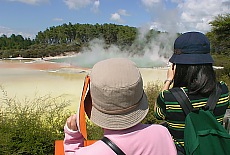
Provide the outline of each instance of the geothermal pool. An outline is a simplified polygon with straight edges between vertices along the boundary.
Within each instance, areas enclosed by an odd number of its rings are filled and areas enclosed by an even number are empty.
[[[75,67],[68,64],[47,62],[47,61],[0,61],[0,85],[7,93],[7,97],[14,97],[18,100],[23,102],[24,98],[32,99],[36,96],[43,96],[48,94],[54,97],[62,95],[64,99],[70,101],[69,109],[73,110],[77,109],[78,104],[80,100],[81,93],[85,75],[89,73],[91,69]],[[140,71],[143,77],[144,86],[149,82],[162,81],[166,78],[167,68],[140,68]],[[0,99],[4,96],[1,90],[0,95]]]

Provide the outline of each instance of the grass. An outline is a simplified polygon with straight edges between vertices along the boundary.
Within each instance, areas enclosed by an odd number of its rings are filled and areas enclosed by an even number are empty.
[[[0,155],[49,155],[54,154],[54,141],[57,139],[63,139],[64,135],[63,131],[63,127],[67,118],[71,113],[65,109],[69,104],[69,102],[62,99],[62,96],[52,97],[50,95],[40,96],[36,97],[32,100],[25,99],[22,103],[18,101],[14,98],[9,98],[1,86],[1,90],[4,96],[0,100],[1,105],[0,110],[0,136],[1,134],[0,143]]]

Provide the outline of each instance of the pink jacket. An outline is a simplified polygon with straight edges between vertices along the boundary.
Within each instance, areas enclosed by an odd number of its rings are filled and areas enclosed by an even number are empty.
[[[108,137],[112,141],[127,155],[175,155],[177,154],[175,146],[170,134],[168,130],[164,127],[156,124],[152,125],[143,124],[139,124],[131,128],[124,130],[110,130],[104,129],[104,136]],[[64,129],[65,133],[64,145],[65,155],[115,155],[112,149],[100,140],[89,146],[83,148],[83,138],[80,132],[70,130],[66,125]]]

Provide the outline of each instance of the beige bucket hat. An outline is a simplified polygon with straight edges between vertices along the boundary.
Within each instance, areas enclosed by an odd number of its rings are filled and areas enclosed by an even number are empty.
[[[95,64],[90,74],[90,92],[92,100],[92,108],[90,120],[97,125],[101,127],[106,129],[119,130],[126,129],[136,125],[144,119],[147,114],[149,109],[146,95],[143,89],[143,83],[141,75],[139,71],[134,62],[130,61],[129,59],[123,58],[113,58],[101,61]]]

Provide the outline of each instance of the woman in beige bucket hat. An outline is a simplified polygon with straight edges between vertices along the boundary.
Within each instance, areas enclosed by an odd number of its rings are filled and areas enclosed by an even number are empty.
[[[113,58],[111,59],[104,60],[95,64],[90,74],[90,89],[88,92],[92,100],[92,105],[90,114],[90,120],[97,125],[103,128],[104,132],[104,136],[111,140],[117,146],[122,150],[124,154],[131,155],[176,155],[176,150],[172,138],[168,131],[165,127],[156,124],[152,125],[139,123],[145,118],[149,110],[147,97],[143,89],[143,83],[141,75],[134,62],[124,58]],[[101,140],[99,140],[90,146],[84,147],[84,139],[77,126],[78,122],[76,123],[77,119],[77,115],[73,115],[68,118],[64,129],[65,131],[65,135],[64,144],[65,154],[88,155],[112,155],[117,154]]]

